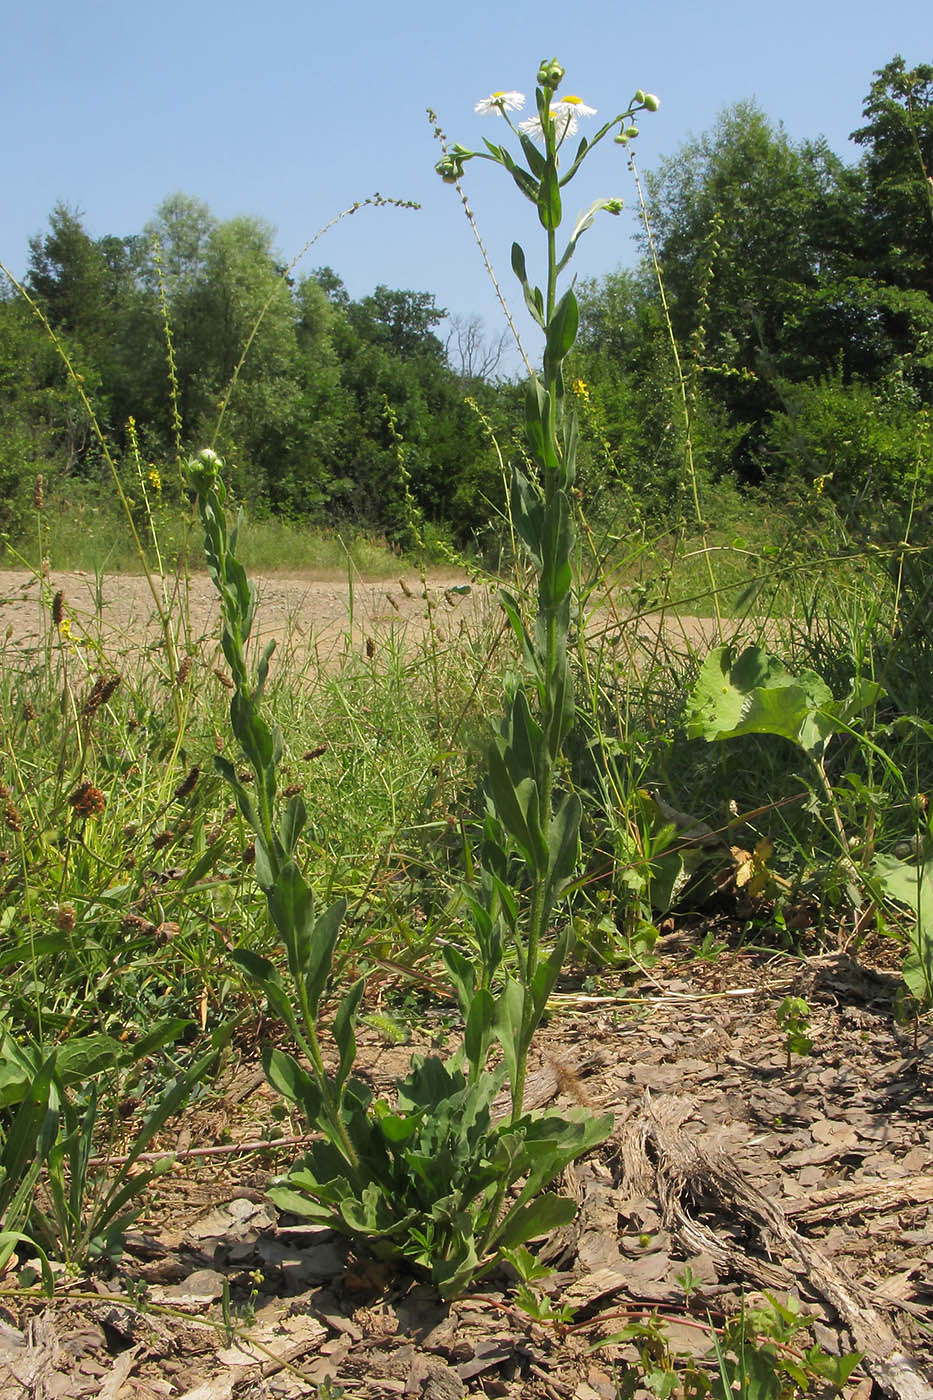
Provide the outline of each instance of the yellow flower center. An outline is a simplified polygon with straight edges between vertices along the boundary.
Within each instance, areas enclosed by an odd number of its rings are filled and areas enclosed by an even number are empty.
[[[567,95],[560,100],[566,104],[582,105],[582,100],[579,96],[571,95]]]

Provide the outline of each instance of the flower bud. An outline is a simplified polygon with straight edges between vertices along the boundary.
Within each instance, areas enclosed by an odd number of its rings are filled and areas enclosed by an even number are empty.
[[[639,127],[632,125],[624,129],[627,138],[634,138],[638,136],[639,132]]]
[[[541,87],[552,91],[556,90],[564,76],[565,71],[555,58],[549,61],[542,61],[537,74],[537,84]]]
[[[633,103],[637,105],[643,105],[645,101],[645,93],[639,88],[635,93],[633,99]]]
[[[656,112],[660,106],[660,101],[658,97],[650,92],[643,95],[643,105],[647,111]]]
[[[613,198],[606,201],[604,208],[609,213],[613,215],[619,215],[622,211],[624,207],[624,203],[622,199],[617,198]]]
[[[462,160],[452,155],[447,155],[437,162],[435,170],[446,183],[454,184],[463,176],[463,164]]]

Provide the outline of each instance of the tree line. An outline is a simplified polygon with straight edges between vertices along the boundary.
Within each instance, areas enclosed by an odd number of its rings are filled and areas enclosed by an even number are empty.
[[[682,509],[687,439],[699,474],[749,492],[817,490],[860,528],[880,528],[889,512],[923,504],[933,478],[930,419],[933,396],[933,63],[914,66],[897,57],[874,75],[853,140],[859,157],[848,164],[819,138],[795,141],[752,102],[738,103],[643,179],[647,227],[637,265],[580,285],[581,331],[567,389],[578,396],[583,433],[580,485],[595,501],[625,496],[641,514],[662,519]],[[413,511],[464,541],[503,505],[498,451],[512,451],[523,386],[499,373],[502,343],[486,336],[477,318],[449,321],[431,292],[380,287],[356,301],[329,267],[296,279],[283,276],[271,227],[257,217],[217,220],[202,201],[179,193],[167,198],[138,235],[91,237],[78,211],[58,204],[45,231],[30,240],[25,287],[67,354],[119,459],[137,449],[170,483],[175,457],[212,439],[224,395],[236,376],[216,445],[232,466],[234,491],[254,506],[300,520],[350,519],[406,543]],[[100,454],[81,395],[30,305],[9,287],[0,296],[0,527],[14,528],[39,471],[61,486],[97,479]],[[242,350],[266,307],[245,359]]]

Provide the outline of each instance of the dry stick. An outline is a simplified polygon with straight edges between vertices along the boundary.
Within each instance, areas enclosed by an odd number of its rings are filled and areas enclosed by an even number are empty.
[[[321,1138],[320,1132],[300,1136],[184,1149],[176,1151],[153,1151],[134,1155],[134,1160],[151,1162],[243,1154],[280,1148],[306,1145]],[[120,1166],[130,1160],[130,1155],[91,1157],[88,1162],[88,1166]]]

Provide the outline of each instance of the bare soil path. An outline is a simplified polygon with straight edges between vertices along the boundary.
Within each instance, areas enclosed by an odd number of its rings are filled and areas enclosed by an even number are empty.
[[[254,575],[259,598],[254,638],[263,645],[271,636],[326,664],[334,664],[348,647],[359,651],[369,639],[390,638],[398,644],[416,645],[434,630],[440,642],[453,641],[465,628],[475,632],[491,619],[501,616],[494,583],[472,580],[464,573],[450,569],[429,571],[424,579],[409,569],[392,578],[348,580],[347,575]],[[159,644],[160,627],[152,591],[144,576],[109,574],[99,580],[86,571],[53,571],[42,583],[25,571],[0,571],[0,636],[6,635],[8,654],[29,654],[50,634],[50,602],[59,591],[71,634],[97,642],[112,660],[139,647]],[[193,646],[219,635],[217,596],[207,574],[193,574],[184,579],[167,578],[161,586],[176,632],[182,627]],[[703,648],[716,639],[713,620],[670,614],[663,621],[663,634],[672,644]],[[635,649],[653,639],[659,627],[657,617],[642,617],[632,627],[625,644]],[[591,631],[620,634],[619,620],[605,611],[594,619]]]

